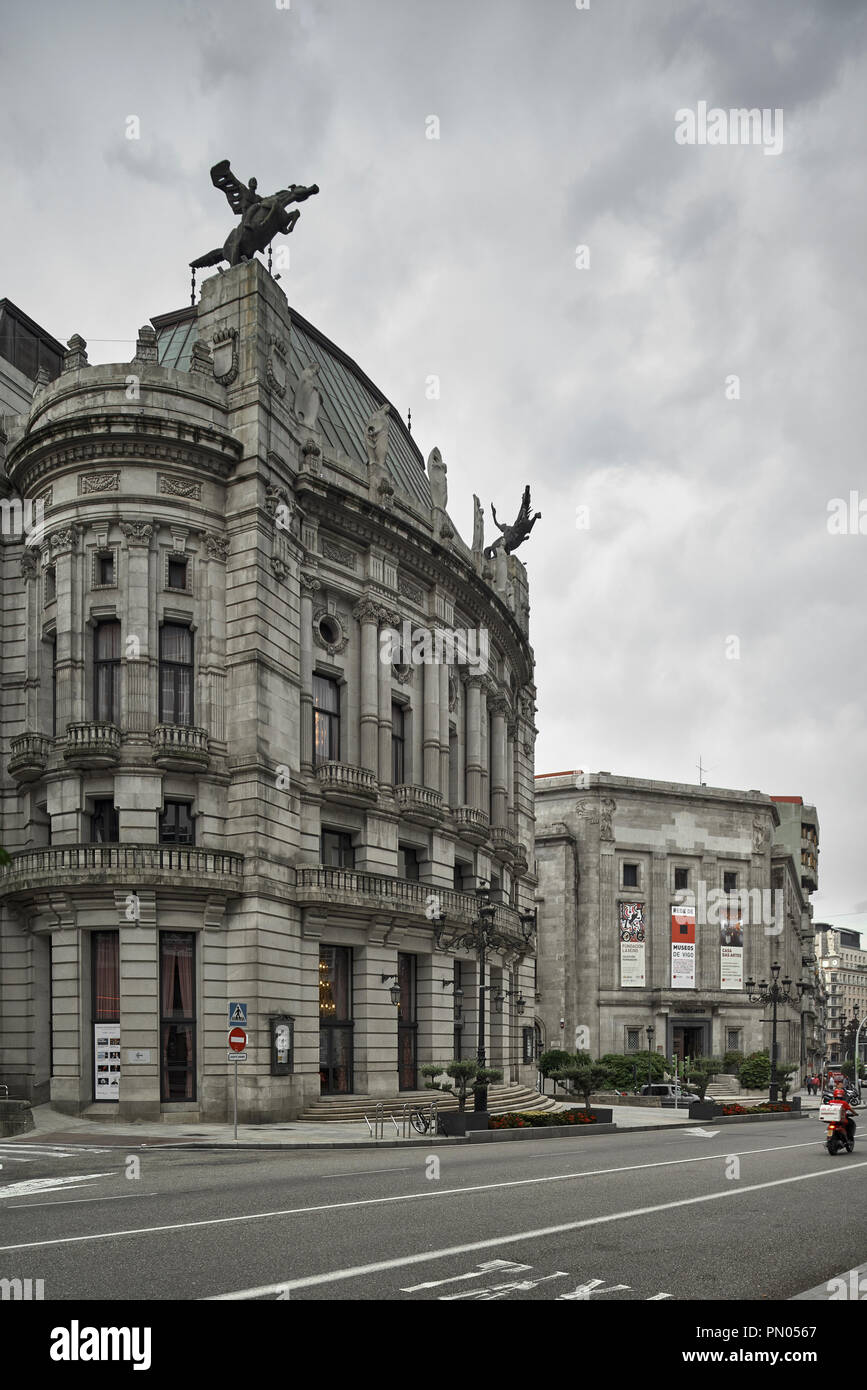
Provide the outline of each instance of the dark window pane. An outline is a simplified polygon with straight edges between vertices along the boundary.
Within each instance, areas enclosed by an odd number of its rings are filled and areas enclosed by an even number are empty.
[[[120,1016],[119,987],[119,931],[107,931],[91,933],[94,990],[93,999],[93,1023],[119,1021]]]
[[[159,833],[160,842],[170,844],[194,844],[194,824],[190,802],[167,801],[160,816]]]
[[[168,562],[168,586],[176,589],[185,590],[187,586],[187,563],[186,559],[178,559],[170,558]]]
[[[319,974],[319,1006],[320,1018],[330,1022],[348,1021],[351,1017],[351,949],[343,947],[321,946],[320,951]]]

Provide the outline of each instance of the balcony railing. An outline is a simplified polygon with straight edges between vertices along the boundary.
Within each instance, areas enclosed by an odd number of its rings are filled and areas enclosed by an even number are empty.
[[[480,844],[489,837],[489,817],[486,813],[476,808],[468,806],[460,806],[454,809],[454,817],[457,833],[464,839],[470,842]]]
[[[192,846],[157,844],[103,844],[50,846],[13,853],[9,865],[0,866],[0,895],[56,885],[66,887],[89,883],[135,885],[163,883],[178,887],[206,885],[211,892],[240,893],[245,857],[235,853]]]
[[[322,793],[326,798],[354,803],[368,803],[376,801],[378,796],[378,782],[373,772],[368,769],[335,761],[327,761],[316,766],[316,773]]]
[[[509,829],[498,824],[490,827],[490,839],[495,856],[503,862],[511,864],[519,857],[520,847]]]
[[[296,898],[303,904],[320,903],[357,909],[362,908],[425,920],[433,926],[436,913],[443,912],[447,922],[472,922],[478,915],[477,895],[438,887],[434,885],[376,874],[319,866],[301,866],[296,869]],[[513,908],[502,905],[495,908],[494,923],[498,931],[515,937],[519,944],[522,940],[519,917]]]
[[[209,740],[205,730],[191,726],[161,724],[157,726],[151,734],[154,761],[158,766],[184,768],[207,767],[209,760]]]
[[[66,729],[66,746],[64,750],[64,760],[81,767],[97,767],[108,766],[117,762],[119,758],[121,738],[120,731],[115,725],[106,721],[91,721],[86,723],[69,724]]]
[[[403,818],[424,825],[433,825],[442,820],[444,813],[443,797],[439,792],[423,786],[407,784],[399,784],[394,787],[394,795]]]
[[[12,739],[10,746],[10,757],[8,769],[11,776],[21,783],[35,781],[43,774],[46,768],[53,741],[44,735],[33,733],[26,733]]]

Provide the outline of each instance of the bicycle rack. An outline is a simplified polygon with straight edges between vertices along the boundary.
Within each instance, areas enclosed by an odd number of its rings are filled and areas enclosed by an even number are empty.
[[[370,1120],[366,1113],[363,1117],[370,1133],[372,1138],[377,1141],[384,1137],[384,1125],[383,1102],[378,1102],[375,1108],[372,1127]]]

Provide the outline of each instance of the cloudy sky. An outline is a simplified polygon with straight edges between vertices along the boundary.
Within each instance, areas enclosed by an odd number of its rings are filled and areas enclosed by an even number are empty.
[[[521,554],[529,569],[539,705],[537,771],[579,768],[694,783],[701,755],[710,784],[801,795],[819,808],[822,850],[816,918],[867,931],[864,818],[867,534],[829,532],[830,500],[867,500],[865,463],[865,4],[851,0],[588,0],[365,0],[175,0],[3,3],[1,291],[62,340],[81,332],[95,361],[128,360],[139,324],[189,301],[188,261],[225,238],[227,209],[207,175],[220,157],[267,191],[290,182],[320,184],[291,239],[291,267],[281,281],[291,304],[350,352],[412,423],[423,452],[438,444],[449,467],[449,511],[470,539],[473,491],[511,520],[526,481],[543,516]],[[678,144],[676,111],[767,109],[776,154],[757,144]],[[428,376],[440,377],[440,399],[425,399]]]

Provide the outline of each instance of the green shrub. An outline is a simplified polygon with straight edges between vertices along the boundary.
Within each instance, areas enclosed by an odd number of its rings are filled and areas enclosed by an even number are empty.
[[[551,1072],[569,1063],[575,1055],[561,1049],[552,1049],[542,1053],[538,1060],[538,1068],[542,1075],[546,1077],[550,1076]]]
[[[768,1087],[770,1080],[770,1060],[766,1051],[749,1054],[744,1060],[739,1071],[739,1080],[742,1086],[746,1089],[762,1090]]]
[[[745,1058],[745,1054],[741,1051],[728,1051],[724,1053],[722,1069],[724,1073],[737,1076],[741,1065]]]
[[[606,1054],[599,1059],[599,1063],[611,1073],[612,1088],[618,1091],[631,1091],[634,1085],[636,1068],[639,1088],[648,1082],[648,1065],[650,1065],[651,1081],[663,1081],[665,1071],[665,1059],[659,1054],[645,1051],[625,1054]]]

